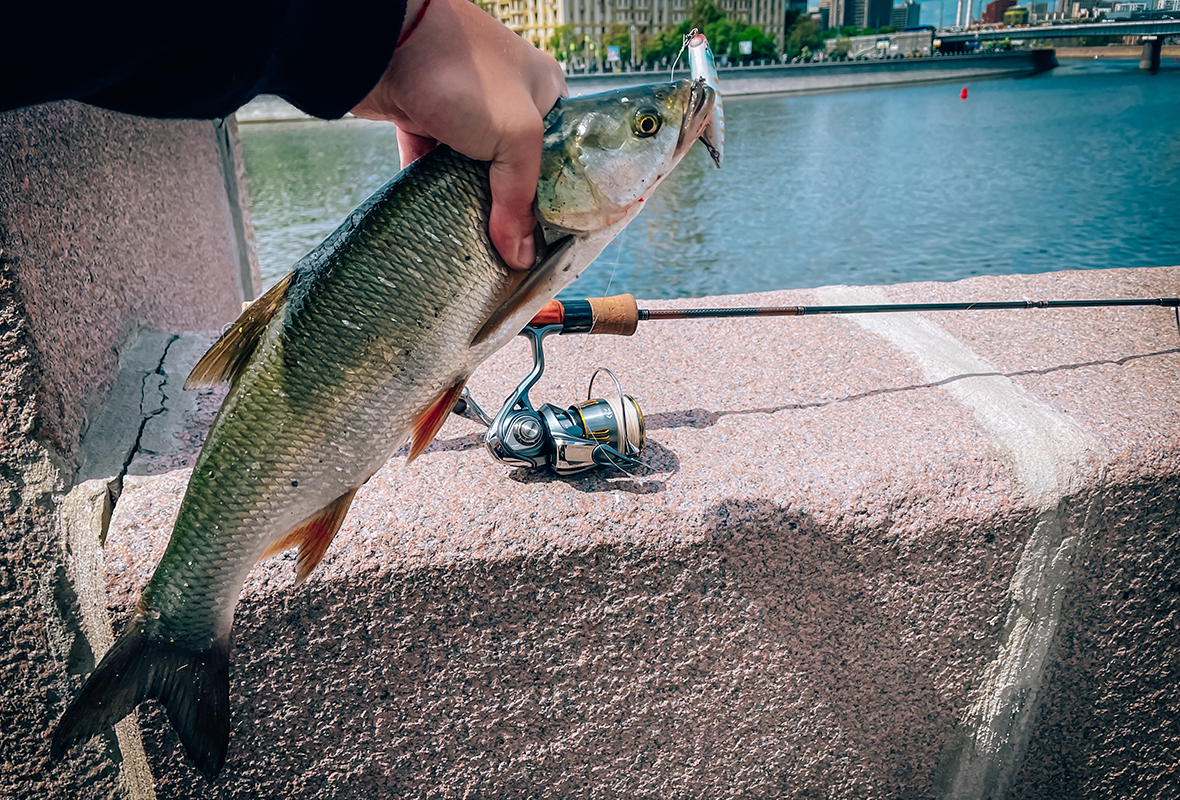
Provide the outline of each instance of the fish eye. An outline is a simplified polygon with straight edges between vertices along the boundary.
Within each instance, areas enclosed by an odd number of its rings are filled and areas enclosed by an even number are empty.
[[[662,121],[658,115],[650,109],[642,109],[636,112],[633,124],[633,129],[636,135],[642,138],[647,138],[656,134],[662,125]]]

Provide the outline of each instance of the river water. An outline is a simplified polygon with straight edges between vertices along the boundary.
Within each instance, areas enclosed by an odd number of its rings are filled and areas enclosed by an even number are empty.
[[[571,297],[627,292],[649,299],[714,295],[838,284],[867,285],[919,280],[949,281],[977,275],[1180,264],[1180,64],[1167,64],[1156,76],[1143,73],[1134,61],[1065,61],[1063,66],[1037,77],[819,95],[727,98],[726,167],[718,172],[701,146],[689,154],[640,216],[564,294]],[[243,124],[241,134],[264,284],[273,283],[398,169],[395,135],[388,124],[355,121]]]

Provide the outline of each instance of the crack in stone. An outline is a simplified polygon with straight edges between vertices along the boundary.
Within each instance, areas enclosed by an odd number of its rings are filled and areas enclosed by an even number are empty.
[[[155,369],[143,376],[140,406],[141,417],[135,439],[114,482],[112,504],[117,502],[122,493],[125,478],[136,455],[141,452],[141,445],[147,427],[151,420],[167,411],[167,397],[164,390],[167,385],[167,377],[164,367],[169,351],[179,339],[180,335],[172,335],[166,344]],[[154,374],[162,379],[155,387],[158,397],[155,410],[145,412],[149,391],[148,381]]]

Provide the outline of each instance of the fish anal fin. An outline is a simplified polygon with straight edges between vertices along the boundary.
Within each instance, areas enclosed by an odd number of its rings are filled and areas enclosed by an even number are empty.
[[[299,547],[296,562],[296,586],[301,585],[322,560],[329,546],[340,528],[358,489],[352,489],[313,515],[268,548],[262,555],[264,559],[293,547]]]
[[[424,452],[441,428],[461,394],[467,380],[465,376],[443,391],[418,417],[413,424],[410,439],[410,446],[407,463],[411,462]]]
[[[514,272],[507,295],[472,339],[470,346],[475,347],[491,338],[524,307],[548,290],[555,295],[554,282],[561,272],[570,265],[567,255],[576,238],[569,233],[550,243],[542,261],[528,271],[522,279],[517,279]],[[526,318],[512,334],[518,333],[530,321]]]
[[[295,272],[291,272],[249,305],[231,326],[205,354],[192,370],[184,385],[185,389],[209,388],[236,378],[245,368],[271,320],[284,304]]]

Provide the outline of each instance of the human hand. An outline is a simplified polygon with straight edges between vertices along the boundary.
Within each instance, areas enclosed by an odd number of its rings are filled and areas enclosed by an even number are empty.
[[[442,143],[474,159],[491,162],[490,181],[493,201],[489,226],[491,240],[510,268],[531,268],[537,252],[533,237],[536,221],[533,205],[540,168],[544,116],[566,91],[564,75],[552,56],[535,48],[468,0],[432,0],[417,26],[396,50],[380,82],[351,112],[358,117],[393,121],[397,126],[402,167]],[[423,0],[411,0],[407,9],[403,37],[416,19]]]

